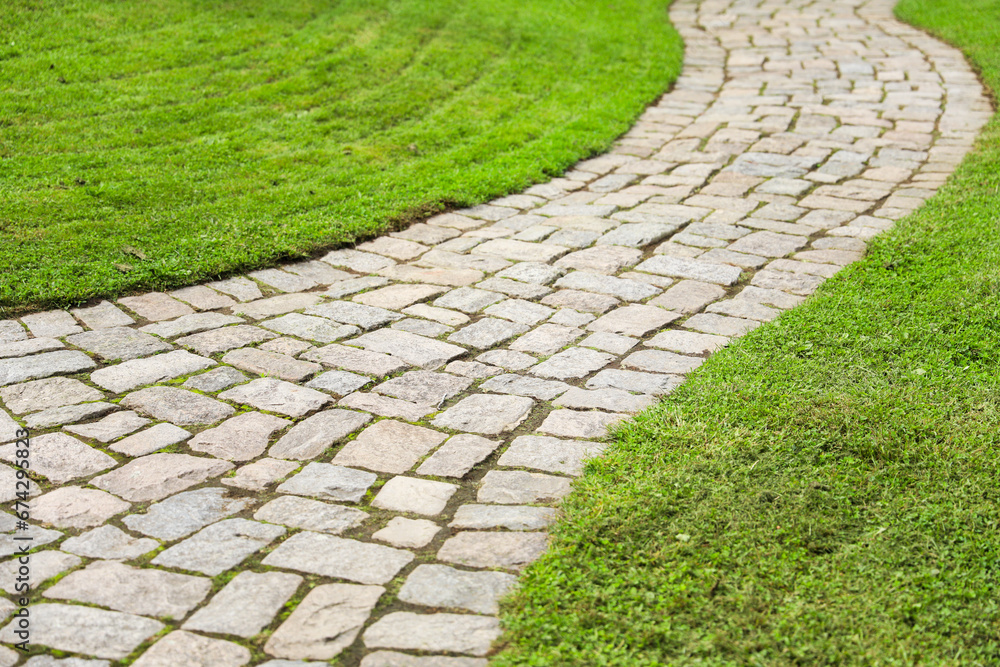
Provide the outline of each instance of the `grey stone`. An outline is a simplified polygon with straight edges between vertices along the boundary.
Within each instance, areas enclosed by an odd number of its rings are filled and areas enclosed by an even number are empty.
[[[502,369],[478,362],[455,361],[448,364],[444,370],[450,373],[474,379],[485,379],[503,373]]]
[[[110,525],[104,525],[77,536],[69,538],[62,543],[61,548],[66,551],[89,558],[109,560],[130,560],[143,555],[160,546],[157,541],[147,538],[135,538],[115,527]]]
[[[452,437],[424,462],[417,470],[417,474],[461,478],[477,464],[486,458],[499,446],[499,442],[468,434],[461,434]]]
[[[525,325],[535,325],[551,316],[555,312],[551,308],[519,299],[509,299],[488,307],[484,312],[489,315],[506,319]]]
[[[412,241],[383,236],[359,245],[358,250],[365,252],[379,254],[401,261],[407,261],[416,258],[430,249],[426,246]]]
[[[278,487],[277,492],[342,501],[359,502],[370,487],[377,479],[377,474],[356,470],[326,463],[313,463],[307,464],[301,471]]]
[[[352,345],[357,345],[369,351],[389,354],[411,365],[427,369],[436,368],[465,353],[464,348],[403,331],[388,329],[381,329],[364,334],[350,341]]]
[[[200,572],[211,576],[215,576],[237,565],[255,552],[263,548],[287,531],[283,527],[236,518],[221,521],[204,528],[194,535],[160,553],[152,560],[152,564]]]
[[[345,301],[333,301],[310,308],[305,311],[307,315],[317,315],[344,324],[354,325],[366,330],[373,329],[403,318],[400,314],[386,309]]]
[[[17,414],[104,399],[103,393],[74,379],[58,377],[37,380],[6,387],[0,389],[0,397],[8,409]]]
[[[72,316],[68,312],[60,310],[52,310],[47,312],[34,313],[23,316],[21,320],[28,328],[34,337],[48,337],[55,338],[77,333],[82,331]]]
[[[579,343],[581,346],[594,348],[617,355],[623,354],[635,346],[639,341],[635,338],[604,332],[595,332]]]
[[[251,655],[248,649],[232,642],[205,637],[184,631],[174,631],[162,638],[133,663],[134,667],[175,667],[181,664],[192,667],[241,667],[250,661]]]
[[[649,304],[681,313],[692,313],[702,309],[705,305],[725,296],[725,290],[717,285],[696,281],[686,280],[678,283],[659,296],[649,302]]]
[[[30,429],[40,429],[69,423],[82,421],[102,416],[116,409],[114,404],[103,402],[94,402],[85,404],[52,408],[25,416],[25,424]]]
[[[614,245],[638,248],[657,242],[665,238],[677,229],[677,225],[653,222],[627,223],[605,234],[597,241],[597,245]]]
[[[159,500],[209,479],[219,476],[232,468],[233,464],[226,461],[183,454],[155,453],[134,460],[117,469],[91,480],[92,485],[132,502],[142,502]]]
[[[182,617],[201,602],[208,594],[213,583],[205,578],[175,573],[149,568],[134,568],[115,561],[95,561],[82,570],[74,571],[43,593],[45,598],[74,600],[108,607],[117,611],[149,616],[172,617]]]
[[[415,403],[371,393],[355,392],[341,399],[338,404],[342,406],[373,413],[381,416],[397,418],[413,422],[421,420],[425,415],[438,411],[434,405],[427,403]]]
[[[642,258],[642,251],[621,246],[596,246],[565,255],[554,263],[557,268],[574,269],[604,274],[615,274],[627,267],[636,264]]]
[[[389,480],[380,490],[372,502],[371,506],[392,511],[434,516],[442,513],[450,497],[459,489],[456,485],[429,480],[397,476]]]
[[[658,255],[644,261],[638,265],[637,270],[663,275],[725,285],[735,284],[739,279],[742,270],[736,267],[665,255]]]
[[[564,269],[558,268],[545,263],[529,262],[520,262],[496,274],[496,278],[504,278],[537,285],[545,285],[550,283],[563,273]]]
[[[601,236],[599,232],[576,230],[559,230],[550,236],[544,243],[547,245],[563,246],[572,249],[581,248],[589,246]],[[553,227],[545,227],[542,229],[557,229]]]
[[[488,435],[497,435],[514,429],[527,418],[534,404],[531,398],[516,396],[500,396],[477,394],[463,399],[434,419],[433,424],[439,427]]]
[[[387,395],[404,400],[419,403],[437,404],[462,392],[472,384],[472,380],[447,374],[428,371],[410,371],[399,377],[388,380],[373,388],[373,392]]]
[[[490,470],[484,477],[477,495],[478,502],[514,505],[529,503],[555,503],[570,492],[570,479],[539,473],[532,473],[521,471],[502,471]]]
[[[728,246],[728,250],[768,257],[783,257],[792,253],[804,246],[808,241],[807,237],[775,233],[770,231],[760,231],[741,238]]]
[[[322,502],[296,496],[280,496],[261,507],[254,515],[255,519],[272,523],[282,524],[288,527],[333,534],[338,534],[361,525],[368,517],[366,513],[357,509]]]
[[[395,517],[388,522],[386,527],[374,533],[371,538],[402,548],[420,548],[428,545],[442,528],[431,521],[423,519],[411,519],[400,517]]]
[[[565,308],[558,311],[550,320],[549,324],[556,324],[568,327],[580,327],[594,320],[597,316],[591,313],[579,312],[569,308]]]
[[[176,290],[169,292],[170,296],[188,303],[199,310],[210,310],[220,308],[225,308],[236,304],[235,300],[203,285],[199,285]]]
[[[538,558],[544,552],[549,539],[544,533],[524,532],[476,532],[464,531],[450,538],[443,544],[437,555],[438,560],[479,568],[498,568],[519,571]]]
[[[263,560],[264,565],[301,571],[322,576],[344,579],[364,584],[383,584],[390,580],[414,558],[413,553],[388,547],[306,531],[298,533],[282,543]]]
[[[498,366],[511,371],[523,370],[532,366],[538,362],[536,358],[529,355],[511,350],[503,349],[486,351],[475,358],[480,362]]]
[[[512,297],[524,299],[535,299],[544,296],[553,290],[550,288],[541,286],[517,281],[505,278],[493,277],[476,284],[476,287],[481,289],[499,293]]]
[[[297,424],[273,445],[269,451],[271,457],[282,459],[307,460],[315,458],[328,448],[371,420],[369,415],[346,410],[328,409],[314,415]]]
[[[318,294],[291,293],[260,299],[235,306],[231,310],[235,315],[244,315],[253,319],[258,320],[311,307],[321,302],[322,298]]]
[[[310,388],[298,386],[289,382],[270,378],[261,378],[228,390],[220,394],[219,398],[253,406],[259,409],[282,414],[293,417],[300,417],[323,406],[331,400],[329,396]]]
[[[32,624],[31,643],[56,649],[121,661],[142,643],[166,627],[158,621],[129,614],[76,605],[56,604],[34,604],[29,609]],[[19,640],[14,633],[18,628],[18,622],[16,618],[0,632],[0,641],[13,644]]]
[[[81,333],[67,337],[66,341],[71,344],[93,353],[106,360],[121,360],[125,361],[147,356],[159,352],[173,349],[173,346],[149,334],[126,327],[118,327]]]
[[[280,317],[262,322],[261,326],[277,332],[323,343],[329,343],[358,334],[360,330],[357,326],[333,323],[326,318],[296,313],[290,313]]]
[[[222,484],[242,488],[253,491],[261,491],[271,484],[283,478],[298,467],[298,463],[270,458],[264,458],[239,468],[232,477],[225,477],[220,480]]]
[[[385,376],[406,368],[408,364],[400,359],[381,353],[367,351],[341,345],[333,344],[318,349],[309,351],[303,355],[304,358],[321,363],[325,366],[334,367],[374,376]]]
[[[223,390],[233,385],[247,380],[247,376],[233,368],[226,366],[217,368],[207,372],[190,378],[183,383],[183,387],[194,389],[208,393],[215,393]]]
[[[8,343],[25,340],[28,334],[19,322],[12,320],[0,320],[0,342],[4,343]]]
[[[754,275],[750,285],[762,288],[780,290],[799,295],[806,296],[813,293],[824,281],[822,277],[803,274],[789,273],[782,271],[773,271],[765,268]],[[0,369],[0,377],[2,377],[2,369]]]
[[[680,317],[680,315],[652,305],[631,304],[617,309],[599,318],[587,326],[588,330],[601,332],[622,334],[641,337],[651,331],[662,327]]]
[[[236,635],[246,638],[253,637],[266,627],[294,593],[303,580],[300,576],[290,573],[270,572],[260,573],[245,571],[238,574],[203,607],[197,611],[182,627],[186,630],[193,630],[211,633]]]
[[[550,413],[539,427],[538,431],[558,436],[589,439],[599,439],[607,436],[609,427],[627,418],[629,415],[618,413],[608,413],[596,411],[580,411],[565,409],[558,409]]]
[[[325,584],[313,589],[268,640],[263,649],[269,654],[285,658],[329,660],[337,656],[354,643],[357,636],[385,589],[380,586],[362,586],[346,584]]]
[[[527,396],[541,400],[550,400],[571,388],[568,384],[556,381],[550,381],[513,374],[506,374],[489,379],[480,386],[481,390],[504,394]]]
[[[152,322],[177,318],[194,312],[189,306],[174,299],[164,293],[152,292],[143,295],[119,299],[118,303],[137,313],[141,317]]]
[[[383,277],[373,276],[365,276],[363,277],[343,280],[332,284],[328,290],[322,293],[325,296],[337,299],[369,289],[380,287],[389,283],[389,280]]]
[[[31,516],[35,520],[61,528],[87,528],[102,524],[113,516],[129,509],[130,504],[102,491],[72,486],[54,489],[31,502]]]
[[[514,322],[491,318],[484,318],[459,330],[448,337],[449,341],[481,349],[487,349],[519,335],[529,330],[528,326]]]
[[[557,287],[600,293],[616,297],[628,301],[640,301],[660,293],[660,289],[649,284],[627,279],[582,271],[574,271],[560,278],[556,283]]]
[[[413,265],[402,265],[380,270],[378,274],[402,282],[416,282],[450,286],[467,286],[482,280],[484,274],[480,271],[472,269],[421,268]]]
[[[67,426],[63,428],[70,432],[105,443],[132,432],[149,423],[148,419],[141,417],[132,411],[115,412],[97,422]]]
[[[557,352],[577,339],[585,333],[581,329],[550,323],[546,323],[527,333],[511,344],[511,349],[516,351],[532,353],[542,355],[550,355]]]
[[[66,346],[61,342],[53,338],[33,338],[26,340],[21,340],[13,342],[0,343],[0,358],[20,357],[41,352],[63,349]],[[1,320],[0,324],[4,324]]]
[[[235,411],[232,407],[214,399],[189,391],[173,387],[154,386],[130,393],[122,400],[121,405],[151,416],[156,419],[167,421],[178,425],[211,424],[232,415]]]
[[[434,307],[458,310],[470,314],[477,313],[490,305],[503,300],[503,295],[488,291],[469,287],[462,287],[451,291],[434,301]]]
[[[210,355],[276,338],[278,334],[250,325],[234,325],[190,335],[177,339],[175,343],[188,347],[203,355]]]
[[[122,521],[130,530],[165,541],[172,541],[191,534],[210,524],[242,511],[251,503],[249,498],[225,498],[226,490],[218,487],[207,487],[177,494],[150,506],[144,514],[134,514],[124,517]]]
[[[600,314],[616,306],[619,302],[617,298],[607,295],[576,290],[562,289],[543,298],[542,303],[550,306]]]
[[[252,373],[273,377],[292,382],[301,381],[313,375],[322,369],[318,363],[298,360],[286,355],[253,348],[241,348],[229,352],[222,358],[223,362]]]
[[[551,508],[528,506],[506,506],[471,504],[459,506],[449,526],[453,528],[481,530],[499,528],[515,531],[534,531],[543,530],[557,519],[557,511]]]
[[[26,542],[30,542],[32,548],[41,547],[63,537],[62,532],[44,529],[36,525],[29,524],[28,530],[19,530],[16,534],[9,532],[0,535],[0,558],[16,554],[22,553],[21,548]],[[9,525],[5,525],[5,530],[14,531],[14,518],[1,513],[6,524],[9,519]]]
[[[217,328],[231,324],[235,324],[243,322],[242,318],[211,312],[205,312],[186,315],[174,320],[152,324],[142,327],[140,331],[158,336],[162,338],[172,338]]]
[[[74,479],[88,476],[115,466],[117,463],[113,458],[73,437],[63,433],[56,432],[32,437],[30,447],[30,460],[31,470],[45,477],[51,482],[61,483]],[[16,452],[18,448],[16,443],[0,446],[0,458],[13,463],[17,462]]]
[[[617,369],[605,369],[598,373],[586,383],[587,389],[596,389],[609,388],[654,395],[662,395],[669,394],[683,382],[682,378],[676,376]]]
[[[333,462],[340,465],[361,467],[377,471],[397,474],[405,472],[411,468],[432,449],[443,442],[447,436],[441,432],[388,419],[377,422],[360,433],[356,439],[346,444],[334,458]]]
[[[18,439],[18,433],[22,428],[19,423],[12,418],[9,414],[0,409],[0,442],[8,442]]]
[[[451,327],[461,325],[466,323],[471,320],[468,316],[462,313],[421,303],[413,305],[403,309],[402,312],[408,315],[428,319]]]
[[[729,339],[723,336],[690,332],[677,330],[661,332],[644,344],[648,346],[664,349],[679,353],[705,357],[728,344]]]
[[[0,359],[0,386],[4,386],[38,378],[43,378],[61,374],[68,374],[88,370],[96,366],[95,362],[81,351],[60,350],[25,357],[6,359]]]
[[[502,466],[530,468],[550,472],[557,472],[577,476],[582,474],[585,460],[598,456],[605,449],[603,444],[588,441],[566,440],[545,436],[528,435],[517,437],[500,458],[498,462]]]
[[[599,409],[617,412],[633,413],[638,412],[656,403],[655,397],[648,395],[634,395],[622,390],[608,388],[604,389],[590,390],[573,388],[554,401],[554,406],[559,407],[586,409]]]
[[[252,272],[247,276],[263,283],[268,286],[283,292],[301,292],[312,288],[318,286],[317,282],[309,278],[299,275],[287,273],[278,269],[265,269]]]
[[[108,447],[113,451],[132,457],[138,457],[155,452],[165,447],[182,442],[192,436],[188,431],[169,423],[159,423],[145,430],[113,443]]]
[[[235,277],[229,279],[207,283],[208,287],[232,296],[241,302],[251,301],[262,298],[262,295],[256,283],[244,277]]]
[[[53,550],[46,550],[31,554],[28,564],[29,572],[26,578],[21,573],[21,567],[20,558],[12,559],[0,564],[0,587],[5,592],[14,596],[18,593],[23,596],[28,592],[24,590],[18,591],[18,584],[23,585],[26,581],[32,590],[59,574],[79,565],[82,561],[79,557]],[[2,617],[6,618],[10,612],[4,609]]]
[[[436,245],[442,242],[460,235],[460,232],[454,229],[418,223],[410,226],[403,231],[390,234],[393,238],[399,238],[432,245]]]
[[[344,371],[329,371],[321,374],[306,384],[307,387],[330,392],[336,396],[344,396],[353,392],[370,382],[371,378]]]
[[[333,266],[345,268],[360,273],[370,273],[395,264],[394,260],[375,254],[349,249],[334,250],[323,257],[322,261]]]
[[[73,658],[57,659],[50,656],[39,655],[29,659],[28,661],[24,663],[24,667],[110,667],[111,662],[103,660],[89,660],[78,658]],[[15,660],[18,658],[15,653]],[[9,664],[13,665],[14,661]]]
[[[181,350],[177,350],[142,359],[137,359],[99,369],[91,374],[91,380],[96,384],[115,393],[120,393],[140,386],[164,381],[206,369],[217,364],[213,360]]]
[[[443,651],[481,656],[488,652],[492,643],[500,634],[499,621],[493,617],[436,613],[432,614],[415,614],[408,612],[394,612],[384,616],[366,630],[362,639],[368,648],[390,648],[438,652]]]
[[[683,374],[695,369],[703,363],[703,358],[686,356],[659,350],[641,350],[631,354],[622,361],[622,366],[626,368],[661,373],[670,373]]]
[[[423,256],[417,263],[422,266],[429,266],[452,269],[473,269],[489,273],[495,272],[511,265],[509,261],[493,256],[481,254],[462,254],[441,249],[435,248]]]
[[[413,333],[431,338],[435,338],[450,332],[455,331],[453,327],[430,321],[412,318],[407,318],[391,324],[391,328],[412,333]]]
[[[759,326],[760,322],[738,318],[726,317],[721,315],[701,313],[688,319],[683,326],[706,333],[730,337],[736,337],[741,336]]]
[[[498,572],[471,572],[459,570],[445,565],[426,564],[418,566],[410,575],[399,592],[399,599],[405,602],[431,607],[460,609],[485,614],[498,614],[498,600],[512,588],[516,580],[515,576]]]
[[[584,348],[572,347],[551,357],[530,369],[531,374],[543,377],[562,379],[580,378],[614,361],[615,356]]]
[[[753,301],[749,299],[737,298],[720,301],[705,308],[707,313],[716,313],[736,317],[764,322],[773,320],[781,314],[780,310]]]
[[[551,244],[542,244],[532,243],[510,239],[494,239],[481,244],[475,247],[472,252],[476,254],[494,255],[509,260],[517,262],[531,262],[548,263],[569,251],[569,248]]]

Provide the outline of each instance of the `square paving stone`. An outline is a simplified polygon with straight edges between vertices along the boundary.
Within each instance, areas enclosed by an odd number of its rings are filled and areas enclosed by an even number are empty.
[[[183,383],[183,387],[194,389],[208,393],[215,393],[223,390],[235,384],[243,382],[247,380],[247,376],[235,369],[227,366],[223,366],[190,378]]]
[[[634,304],[619,308],[605,315],[590,323],[587,328],[592,331],[621,334],[638,337],[642,337],[651,331],[658,329],[679,318],[680,315],[655,306]]]
[[[490,470],[483,478],[477,496],[478,503],[514,504],[537,503],[554,503],[569,493],[571,488],[569,479],[540,473],[532,473],[521,471],[504,471]]]
[[[484,318],[455,332],[448,337],[449,341],[481,349],[488,349],[528,331],[529,327],[523,324],[492,318]]]
[[[357,470],[327,463],[310,463],[301,471],[278,487],[277,492],[342,501],[359,502],[378,477],[373,473]]]
[[[393,420],[382,420],[370,426],[360,433],[356,439],[346,444],[334,458],[332,462],[339,465],[360,467],[378,471],[397,474],[405,472],[414,466],[419,460],[447,438],[445,434],[422,427],[412,425]]]
[[[649,373],[618,369],[605,369],[598,373],[586,383],[586,388],[593,389],[611,388],[657,396],[668,394],[682,384],[684,378],[674,375],[666,375],[658,373]]]
[[[4,386],[18,383],[33,379],[49,377],[54,375],[75,373],[96,367],[95,362],[83,352],[72,350],[60,350],[20,358],[0,359],[0,386]]]
[[[236,518],[224,520],[206,527],[192,536],[160,553],[152,560],[152,564],[199,572],[214,576],[234,567],[255,552],[263,548],[287,531],[284,527]]]
[[[359,346],[369,351],[389,354],[411,365],[426,369],[436,368],[465,353],[465,349],[460,347],[407,332],[390,329],[382,329],[364,334],[350,341],[351,345]]]
[[[534,531],[543,530],[557,519],[557,510],[551,508],[528,506],[508,506],[468,504],[459,507],[454,516],[449,526],[453,528],[482,530],[486,529],[503,528],[514,531]]]
[[[156,419],[170,422],[177,425],[212,424],[232,415],[236,411],[232,407],[212,398],[174,387],[155,386],[143,389],[127,394],[121,402],[122,406],[151,416]]]
[[[300,417],[323,406],[331,400],[329,396],[315,390],[272,378],[261,378],[244,385],[238,386],[219,394],[219,398],[255,407],[261,410],[283,414],[293,417]]]
[[[297,660],[305,659],[330,660],[352,645],[385,590],[380,586],[365,586],[345,584],[325,584],[312,589],[294,611],[270,637],[264,647],[266,654]]]
[[[62,483],[70,480],[88,476],[113,467],[118,464],[113,458],[67,434],[58,432],[31,437],[30,458],[31,469],[54,483]],[[16,452],[18,448],[16,443],[0,446],[0,458],[13,463],[17,462]]]
[[[366,513],[358,509],[326,503],[296,496],[279,496],[256,511],[254,518],[258,520],[322,533],[338,534],[361,525],[368,517]]]
[[[551,400],[572,387],[562,382],[545,380],[513,374],[505,374],[490,379],[480,385],[480,389],[491,392],[532,397],[541,400]]]
[[[157,352],[173,349],[173,346],[152,335],[126,327],[118,327],[81,333],[67,337],[66,342],[95,354],[101,358],[108,361],[119,360],[125,361],[148,356]]]
[[[370,415],[346,410],[329,409],[317,413],[297,424],[276,442],[269,451],[269,456],[280,459],[309,460],[317,457],[334,444],[355,431],[371,420]]]
[[[356,326],[332,322],[326,318],[296,313],[290,313],[280,317],[262,322],[260,326],[280,333],[325,343],[331,343],[360,333],[360,329]]]
[[[187,440],[191,435],[188,431],[169,423],[164,422],[155,425],[145,430],[110,444],[109,449],[116,452],[132,457],[138,457],[155,452],[165,447]]]
[[[93,489],[68,486],[55,489],[33,500],[31,504],[31,515],[34,520],[61,528],[87,528],[100,525],[113,516],[129,509],[131,505],[105,492]]]
[[[197,611],[182,627],[186,630],[193,630],[211,633],[236,635],[246,638],[253,637],[269,624],[295,592],[304,579],[292,573],[270,572],[260,573],[245,571],[238,574],[203,607]]]
[[[68,312],[60,310],[52,310],[39,313],[34,313],[23,316],[21,320],[29,329],[34,337],[60,337],[80,332],[82,329]]]
[[[68,552],[89,558],[108,560],[131,560],[147,553],[160,546],[157,541],[147,538],[134,538],[116,527],[109,525],[105,525],[86,532],[78,536],[69,538],[62,543],[61,548]]]
[[[512,350],[542,355],[550,355],[557,352],[583,335],[583,331],[574,327],[563,326],[559,324],[547,323],[540,326],[522,336],[511,345]],[[510,368],[510,370],[521,370],[516,368]],[[487,363],[495,363],[491,361]]]
[[[297,382],[301,381],[319,372],[323,368],[317,363],[298,360],[286,355],[253,348],[241,348],[229,352],[222,358],[222,362],[232,365],[242,370],[260,375],[277,377],[282,380]]]
[[[121,520],[130,530],[165,541],[172,541],[188,535],[210,524],[239,512],[246,508],[252,501],[247,498],[225,498],[227,490],[219,487],[207,487],[177,494],[150,506],[144,514],[133,514],[125,517]]]
[[[642,394],[636,395],[620,389],[606,388],[591,390],[572,388],[554,401],[553,405],[557,407],[584,409],[597,409],[617,412],[636,413],[656,403],[656,398],[650,395]]]
[[[183,617],[206,597],[211,589],[212,582],[207,578],[175,573],[149,568],[134,568],[115,561],[95,561],[82,570],[71,573],[43,593],[45,598],[72,600],[99,605],[119,611],[149,616],[170,617]]]
[[[463,399],[434,419],[432,424],[439,427],[487,435],[494,435],[513,430],[527,418],[534,404],[532,399],[519,396],[502,396],[478,394]]]
[[[392,648],[406,650],[461,653],[469,655],[482,656],[488,653],[492,643],[501,633],[499,621],[493,617],[463,614],[416,614],[408,612],[393,612],[383,617],[367,628],[363,636],[364,645],[369,648]]]
[[[307,387],[329,392],[339,397],[345,396],[359,389],[371,381],[369,377],[345,371],[338,371],[334,370],[322,373],[306,384]]]
[[[132,432],[150,423],[149,419],[141,417],[133,411],[122,411],[111,414],[97,422],[67,426],[63,429],[69,432],[105,443]]]
[[[574,252],[564,256],[555,262],[555,266],[559,268],[580,270],[612,275],[627,267],[638,263],[642,256],[642,251],[637,249],[613,245],[611,246],[597,246]]]
[[[30,557],[29,574],[26,580],[20,571],[20,559],[12,559],[0,564],[0,589],[14,597],[16,594],[25,595],[27,591],[18,589],[18,584],[24,585],[27,580],[32,591],[53,577],[78,566],[82,561],[79,557],[53,550],[47,550],[33,553]],[[8,616],[11,610],[4,609],[2,613],[4,617]]]
[[[566,440],[545,436],[528,435],[516,437],[497,462],[502,466],[531,468],[548,472],[557,472],[577,476],[582,474],[586,460],[598,456],[605,448],[605,444],[586,441]]]
[[[562,289],[543,298],[542,303],[546,305],[558,308],[589,312],[600,314],[605,312],[619,304],[619,300],[613,296],[569,289]]]
[[[177,319],[144,326],[139,329],[143,332],[165,338],[171,338],[213,329],[232,324],[243,323],[243,318],[211,312],[186,315]]]
[[[88,386],[76,379],[58,377],[42,379],[0,388],[0,396],[7,408],[16,414],[19,414],[91,401],[96,401],[105,398],[103,392]]]
[[[233,464],[226,461],[204,457],[196,457],[184,454],[158,453],[136,459],[117,469],[91,480],[92,485],[132,502],[142,502],[159,500],[209,479],[223,474],[232,468]]]
[[[558,353],[530,369],[530,373],[537,376],[560,379],[581,378],[596,370],[602,368],[615,360],[615,356],[585,348],[573,347]]]
[[[333,301],[309,308],[305,311],[307,315],[317,315],[344,324],[354,325],[366,330],[373,329],[403,318],[401,314],[389,310],[346,301]]]
[[[395,547],[406,548],[420,548],[429,544],[442,528],[431,521],[423,519],[410,519],[402,517],[393,517],[385,527],[372,535],[373,539],[388,543]]]
[[[87,308],[74,309],[70,311],[90,329],[100,329],[132,325],[135,320],[105,299],[95,306]]]
[[[133,663],[134,667],[175,667],[179,665],[194,667],[241,667],[249,662],[251,658],[250,651],[244,647],[228,641],[210,638],[184,631],[174,631],[162,638]]]
[[[723,336],[690,332],[677,330],[661,332],[644,344],[650,347],[659,348],[684,354],[705,357],[728,344],[729,339]]]
[[[425,564],[419,566],[410,574],[399,593],[399,599],[405,602],[430,607],[460,609],[483,614],[498,614],[498,600],[512,588],[516,581],[515,575],[498,572],[470,572],[456,569],[445,565]]]
[[[436,405],[462,392],[472,384],[472,380],[443,373],[419,370],[408,372],[399,377],[391,379],[378,385],[372,389],[373,392],[390,396],[407,401]]]
[[[115,393],[120,393],[145,385],[152,384],[203,370],[216,365],[216,361],[182,350],[177,350],[142,359],[137,359],[99,369],[91,374],[91,381],[98,385]]]
[[[341,399],[338,404],[342,406],[379,415],[386,417],[397,418],[412,422],[420,421],[426,415],[438,411],[436,406],[425,403],[415,403],[371,393],[355,392]]]
[[[191,335],[176,339],[175,343],[191,348],[201,355],[210,355],[258,343],[278,337],[275,333],[250,325],[233,325]]]
[[[548,545],[548,537],[545,533],[523,532],[476,532],[464,531],[445,541],[437,555],[438,560],[478,568],[499,568],[518,571],[524,568],[539,557]]]
[[[282,543],[263,560],[264,565],[294,570],[366,584],[382,584],[389,581],[415,557],[408,551],[306,531],[296,534]]]
[[[232,477],[224,477],[220,480],[222,484],[242,488],[253,491],[261,491],[271,484],[283,478],[298,467],[298,463],[270,458],[264,458],[249,464],[245,465],[237,469]]]
[[[35,604],[28,608],[32,622],[31,643],[55,649],[116,660],[122,660],[141,644],[165,628],[162,622],[130,614],[77,605],[55,604]],[[14,633],[18,628],[18,622],[16,618],[0,632],[0,641],[11,644],[21,641]]]
[[[318,362],[325,366],[339,368],[369,375],[380,376],[389,375],[405,368],[409,365],[400,359],[381,353],[367,351],[341,345],[333,344],[304,353],[303,358]]]
[[[441,482],[400,476],[396,476],[389,480],[381,489],[372,502],[373,507],[399,512],[405,512],[433,516],[440,514],[444,509],[451,496],[458,490],[459,486]]]
[[[500,442],[469,434],[460,434],[452,437],[426,460],[421,465],[416,472],[422,475],[462,478],[476,465],[487,458],[499,446]]]
[[[637,270],[671,277],[688,279],[723,285],[733,285],[739,280],[741,269],[737,267],[666,255],[658,255],[644,261],[638,265]]]

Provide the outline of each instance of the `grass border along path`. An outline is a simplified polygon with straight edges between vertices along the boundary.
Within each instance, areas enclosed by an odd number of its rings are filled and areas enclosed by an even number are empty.
[[[257,0],[222,5],[176,0],[136,5],[89,0],[60,0],[45,4],[16,0],[0,16],[2,87],[0,117],[0,313],[79,303],[89,298],[120,296],[129,291],[176,287],[257,268],[381,233],[447,208],[474,205],[548,179],[584,158],[605,150],[676,77],[683,48],[667,17],[668,0],[523,1],[510,4],[488,0],[367,0],[280,2]]]
[[[494,665],[629,665],[994,665],[1000,663],[1000,124],[995,117],[953,179],[928,204],[871,245],[869,255],[828,282],[807,303],[713,356],[683,387],[620,433],[606,457],[592,464],[568,500],[550,552],[526,572],[520,592],[504,609],[508,646]],[[897,15],[966,50],[992,91],[1000,91],[1000,1],[902,0]]]

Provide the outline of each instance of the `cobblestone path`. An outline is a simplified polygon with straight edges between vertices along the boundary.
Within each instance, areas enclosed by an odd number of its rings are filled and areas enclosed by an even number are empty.
[[[15,612],[18,538],[31,537],[31,643],[86,659],[64,660],[0,648],[0,664],[168,666],[315,665],[339,657],[348,666],[480,667],[499,633],[496,602],[546,546],[546,528],[586,458],[601,453],[607,427],[670,392],[713,351],[803,301],[823,280],[863,255],[866,242],[932,195],[966,153],[992,109],[960,53],[892,19],[890,2],[678,1],[670,14],[687,42],[686,66],[677,84],[604,156],[584,162],[561,178],[476,208],[452,213],[323,258],[175,291],[135,296],[69,312],[43,312],[0,323],[0,444],[0,458],[15,463],[18,424],[31,431],[31,529],[18,531],[14,515],[1,515],[0,612]],[[0,466],[2,501],[16,497],[14,467]],[[8,647],[18,641],[13,620],[0,633]]]

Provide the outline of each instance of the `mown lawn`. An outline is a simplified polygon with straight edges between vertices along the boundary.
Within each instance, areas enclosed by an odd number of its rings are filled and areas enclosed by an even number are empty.
[[[565,505],[566,517],[556,530],[554,549],[527,572],[521,591],[503,610],[507,647],[495,666],[624,665],[1000,665],[1000,123],[994,118],[971,156],[937,197],[872,246],[868,257],[828,282],[810,301],[710,359],[682,388],[621,433],[606,458],[593,464]],[[898,15],[966,49],[993,90],[1000,90],[1000,2],[994,0],[902,0]]]
[[[523,0],[508,3],[491,0],[344,0],[340,2],[253,0],[217,3],[175,0],[128,3],[105,0],[11,0],[0,18],[0,311],[71,303],[141,289],[172,287],[267,264],[366,237],[449,207],[473,205],[544,179],[605,148],[667,87],[679,70],[682,44],[667,20],[667,0]]]

